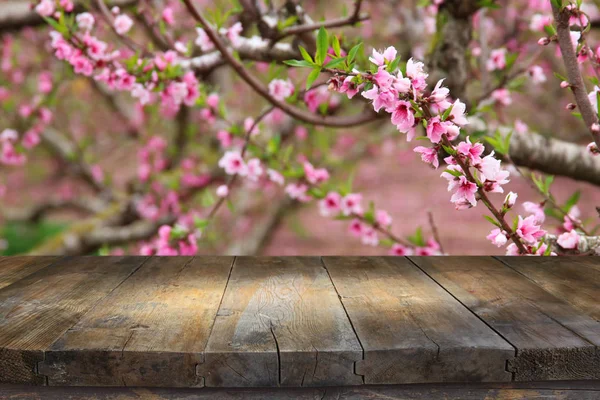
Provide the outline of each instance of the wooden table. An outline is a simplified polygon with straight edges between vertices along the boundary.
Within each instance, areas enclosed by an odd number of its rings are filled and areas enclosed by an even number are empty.
[[[225,398],[265,398],[267,392],[276,398],[319,398],[335,389],[337,398],[485,398],[496,393],[503,398],[549,398],[550,394],[576,399],[600,399],[600,258],[583,257],[564,258],[452,257],[284,257],[278,258],[234,257],[8,257],[0,259],[0,395],[20,393],[28,398],[65,398],[65,393],[94,393],[96,399],[118,392],[121,399],[138,398],[129,386],[143,387],[156,398]],[[245,397],[225,397],[232,393],[246,393]],[[112,386],[112,390],[80,387]],[[31,386],[60,386],[56,389]]]

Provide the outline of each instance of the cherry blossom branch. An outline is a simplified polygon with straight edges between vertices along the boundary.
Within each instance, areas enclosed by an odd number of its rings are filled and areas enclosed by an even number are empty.
[[[567,74],[568,82],[573,93],[584,123],[589,130],[597,146],[600,147],[600,129],[597,110],[594,110],[589,98],[582,75],[573,43],[571,37],[569,21],[572,14],[571,10],[566,7],[561,9],[552,2],[552,7],[556,24],[557,37]]]
[[[276,41],[280,40],[289,36],[310,32],[320,29],[321,27],[326,28],[334,28],[354,25],[359,22],[367,20],[371,17],[365,14],[361,14],[361,10],[362,0],[355,0],[353,13],[346,17],[333,19],[315,23],[299,25],[286,28],[278,35],[273,39]]]
[[[257,93],[270,103],[283,111],[293,117],[304,122],[319,126],[342,127],[351,127],[374,121],[378,118],[378,115],[370,110],[358,115],[345,117],[327,116],[320,116],[301,109],[279,100],[270,95],[268,89],[264,86],[260,80],[255,77],[245,68],[243,64],[230,54],[228,49],[219,36],[200,12],[196,9],[191,0],[182,0],[187,7],[190,13],[204,28],[209,38],[235,72]]]
[[[45,25],[45,21],[39,14],[32,9],[29,1],[23,0],[5,0],[0,3],[0,33],[20,29],[31,26]],[[122,8],[130,7],[138,3],[139,0],[107,0],[109,7],[116,6]],[[75,5],[74,12],[78,13],[85,10],[89,1],[83,0],[74,1]]]
[[[482,187],[474,177],[470,170],[468,165],[459,157],[452,157],[461,168],[468,181],[477,185],[477,193],[484,204],[493,215],[497,222],[500,223],[502,230],[506,232],[508,237],[514,242],[521,254],[528,254],[527,250],[516,233],[506,221],[503,214],[493,204]],[[445,134],[442,137],[442,141],[444,145],[450,148],[455,148],[448,138]]]

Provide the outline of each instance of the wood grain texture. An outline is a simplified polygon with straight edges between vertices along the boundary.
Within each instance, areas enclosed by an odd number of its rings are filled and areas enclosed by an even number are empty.
[[[5,287],[51,264],[55,261],[60,259],[59,257],[39,256],[41,257],[14,256],[12,257],[0,257],[0,289]]]
[[[548,292],[528,278],[490,257],[411,257],[411,259],[454,296],[517,348],[517,357],[509,363],[509,369],[514,372],[516,381],[588,379],[600,379],[600,353],[597,348],[600,343],[600,323],[583,313],[578,309]]]
[[[205,364],[201,366],[207,385],[212,387],[354,385],[362,383],[362,378],[354,373],[354,363],[362,358],[361,348],[326,271],[317,257],[260,258],[240,257],[236,260],[207,348]]]
[[[547,291],[578,308],[600,322],[600,257],[536,257],[531,259],[518,257],[498,257],[499,260],[532,280]]]
[[[365,376],[365,383],[370,384],[445,382],[488,382],[509,381],[512,375],[505,370],[507,360],[514,357],[515,349],[404,257],[324,257],[323,261],[341,298],[364,349],[364,360],[358,363],[356,372]]]
[[[539,383],[524,385],[513,384],[509,385],[488,384],[484,385],[471,384],[466,388],[462,385],[412,385],[348,387],[308,388],[275,388],[229,389],[205,388],[199,389],[169,388],[107,388],[71,387],[42,387],[20,386],[0,387],[0,398],[27,400],[138,400],[142,399],[155,400],[369,400],[526,400],[597,400],[600,396],[600,383],[567,382],[559,384]]]
[[[203,363],[203,353],[226,285],[234,257],[152,257],[124,283],[101,301],[59,339],[46,353],[45,360],[40,366],[40,373],[47,375],[49,385],[129,386],[197,387],[203,385],[203,378],[196,374],[197,365]]]
[[[0,290],[0,383],[25,383],[44,384],[44,378],[36,374],[37,363],[42,360],[44,352],[65,332],[70,328],[94,305],[135,271],[146,259],[138,257],[80,257],[64,259],[48,268],[43,268]]]

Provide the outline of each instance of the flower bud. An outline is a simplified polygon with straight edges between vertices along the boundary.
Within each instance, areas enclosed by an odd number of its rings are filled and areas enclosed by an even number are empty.
[[[509,192],[506,197],[504,203],[505,207],[509,209],[513,207],[515,203],[518,196],[517,194],[513,192]]]
[[[567,103],[566,109],[570,111],[574,110],[577,106],[575,104],[571,103],[569,103],[568,105]]]
[[[595,155],[600,155],[600,151],[597,146],[596,143],[592,142],[587,145],[587,149],[592,155],[597,156]]]
[[[538,39],[538,45],[545,46],[547,46],[550,42],[549,38],[545,37]]]
[[[560,83],[560,87],[564,89],[569,87],[571,86],[568,81],[563,81]]]
[[[596,134],[600,133],[600,125],[597,123],[593,123],[590,128],[591,131],[595,134]]]

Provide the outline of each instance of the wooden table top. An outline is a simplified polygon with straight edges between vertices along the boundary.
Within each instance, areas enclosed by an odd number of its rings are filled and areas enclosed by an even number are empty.
[[[142,257],[0,257],[0,383],[66,386],[243,387],[309,387],[419,383],[600,380],[600,258],[416,257]]]

